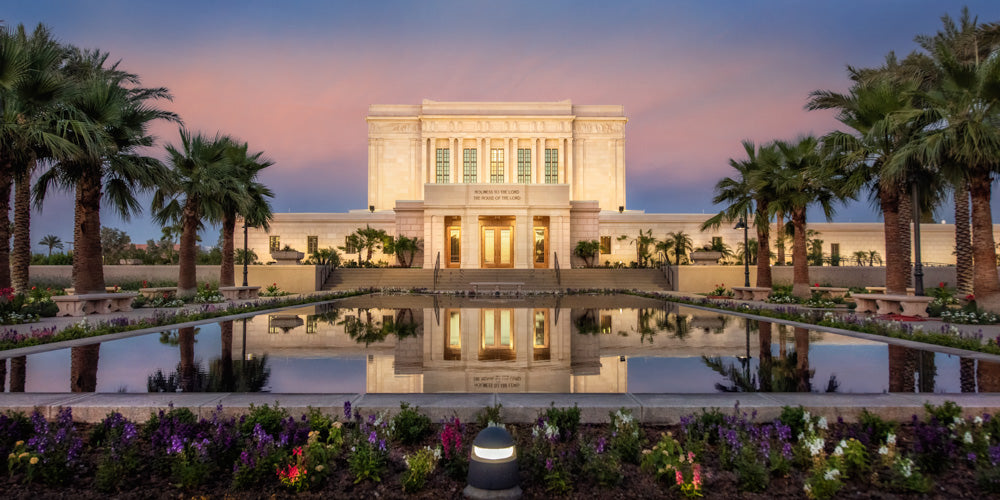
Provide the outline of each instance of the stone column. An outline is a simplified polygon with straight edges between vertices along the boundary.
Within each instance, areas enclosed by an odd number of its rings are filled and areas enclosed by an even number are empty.
[[[419,183],[419,187],[417,191],[421,200],[424,198],[424,184],[427,183],[428,163],[428,138],[421,138],[420,155],[420,160],[419,162],[420,170],[417,174],[417,178]]]
[[[508,138],[506,143],[507,151],[507,158],[505,158],[505,177],[506,183],[512,183],[516,181],[516,139]]]
[[[450,157],[450,176],[449,183],[457,183],[460,179],[457,174],[459,170],[457,166],[458,162],[457,159],[459,156],[458,143],[461,140],[453,137],[449,139]]]
[[[540,184],[544,183],[544,167],[545,139],[542,138],[537,139],[538,143],[537,154],[534,159],[536,160],[536,165],[534,166],[536,183]]]
[[[532,138],[530,144],[530,148],[529,159],[530,163],[529,168],[529,181],[532,183],[537,183],[537,179],[536,175],[537,167],[536,163],[537,155],[537,138]]]
[[[483,183],[488,181],[488,159],[487,138],[480,138],[478,141],[477,175],[477,182]]]
[[[574,174],[575,166],[573,162],[573,140],[571,136],[570,138],[566,139],[567,143],[566,152],[565,165],[566,177],[564,181],[569,187],[570,198],[571,200],[575,199],[574,180],[575,176]]]
[[[565,160],[566,156],[566,139],[559,139],[559,148],[557,169],[558,175],[557,182],[566,182],[566,164]]]

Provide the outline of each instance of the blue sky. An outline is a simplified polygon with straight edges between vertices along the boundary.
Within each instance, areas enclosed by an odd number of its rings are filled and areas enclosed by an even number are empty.
[[[175,99],[163,106],[180,114],[187,128],[213,134],[218,131],[240,137],[275,161],[263,180],[276,191],[275,212],[341,212],[366,206],[367,133],[364,118],[369,104],[416,104],[423,100],[570,100],[582,104],[623,104],[630,121],[626,129],[627,207],[657,213],[715,213],[711,200],[714,183],[728,172],[727,158],[740,156],[742,138],[760,142],[828,132],[839,126],[830,112],[805,112],[806,96],[815,89],[846,90],[846,66],[878,66],[890,50],[902,56],[916,49],[914,35],[935,33],[945,12],[957,17],[963,4],[944,1],[863,1],[493,2],[478,1],[372,2],[183,2],[12,0],[0,15],[8,25],[46,23],[63,42],[107,51],[127,69],[142,76],[144,85],[169,87]],[[72,240],[72,196],[54,195],[34,216],[33,241],[49,233]],[[147,213],[126,223],[105,209],[103,224],[127,230],[138,243],[160,235]],[[835,221],[880,221],[864,198],[839,209]],[[970,10],[984,21],[1000,21],[1000,1],[969,2]],[[177,142],[176,126],[163,124],[154,129],[163,142]],[[935,219],[953,221],[947,207]],[[215,233],[203,235],[204,243],[215,243]]]

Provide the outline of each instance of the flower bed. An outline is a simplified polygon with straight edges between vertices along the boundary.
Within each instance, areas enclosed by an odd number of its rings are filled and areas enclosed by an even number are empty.
[[[798,408],[785,408],[778,419],[763,422],[747,412],[709,410],[689,415],[673,426],[641,426],[627,410],[612,411],[606,424],[581,426],[579,408],[549,408],[534,425],[506,426],[515,438],[522,487],[527,498],[573,497],[630,498],[657,496],[727,498],[745,493],[765,493],[768,498],[827,498],[932,492],[943,497],[980,497],[1000,491],[1000,421],[988,415],[962,419],[959,406],[947,402],[906,423],[889,422],[864,411],[858,423],[828,422]],[[463,423],[454,418],[435,426],[415,408],[403,407],[393,415],[382,413],[363,418],[345,404],[344,415],[330,416],[315,410],[296,417],[279,407],[260,406],[239,417],[226,417],[220,407],[208,418],[198,419],[186,408],[158,412],[142,425],[112,412],[103,422],[89,426],[74,424],[70,408],[62,408],[55,423],[39,415],[0,414],[0,452],[8,457],[1,486],[8,496],[141,497],[284,495],[305,492],[331,497],[457,497],[464,488],[471,442],[478,431],[502,414],[501,406],[485,408],[476,423]]]

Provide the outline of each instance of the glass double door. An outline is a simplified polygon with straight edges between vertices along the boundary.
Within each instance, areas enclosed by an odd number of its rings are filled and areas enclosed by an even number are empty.
[[[513,217],[485,217],[480,220],[481,228],[481,268],[514,268],[514,222]]]

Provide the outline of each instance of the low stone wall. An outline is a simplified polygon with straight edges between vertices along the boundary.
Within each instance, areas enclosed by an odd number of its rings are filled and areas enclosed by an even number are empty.
[[[297,293],[310,293],[321,289],[328,273],[326,266],[304,265],[260,265],[248,267],[248,284],[252,286],[261,286],[263,292],[265,287],[274,284],[282,291]],[[242,284],[242,266],[236,266],[236,284]]]
[[[114,286],[119,283],[139,281],[178,281],[179,266],[175,265],[104,265],[104,272],[106,286]],[[50,285],[71,286],[72,280],[72,266],[33,265],[29,267],[30,282]],[[198,265],[196,269],[198,283],[210,282],[218,284],[220,272],[220,265]]]
[[[671,268],[672,276],[677,291],[693,293],[702,293],[710,291],[718,285],[723,285],[728,288],[744,285],[744,266],[696,266],[686,265]],[[831,286],[846,287],[885,286],[885,267],[881,266],[870,267],[866,266],[809,266],[809,284],[818,283]],[[954,287],[956,282],[956,270],[954,266],[923,267],[924,277],[923,281],[925,289],[936,287],[943,282],[949,287]],[[791,285],[793,281],[793,266],[772,266],[772,283],[778,285]],[[756,266],[750,266],[750,286],[756,286]]]

